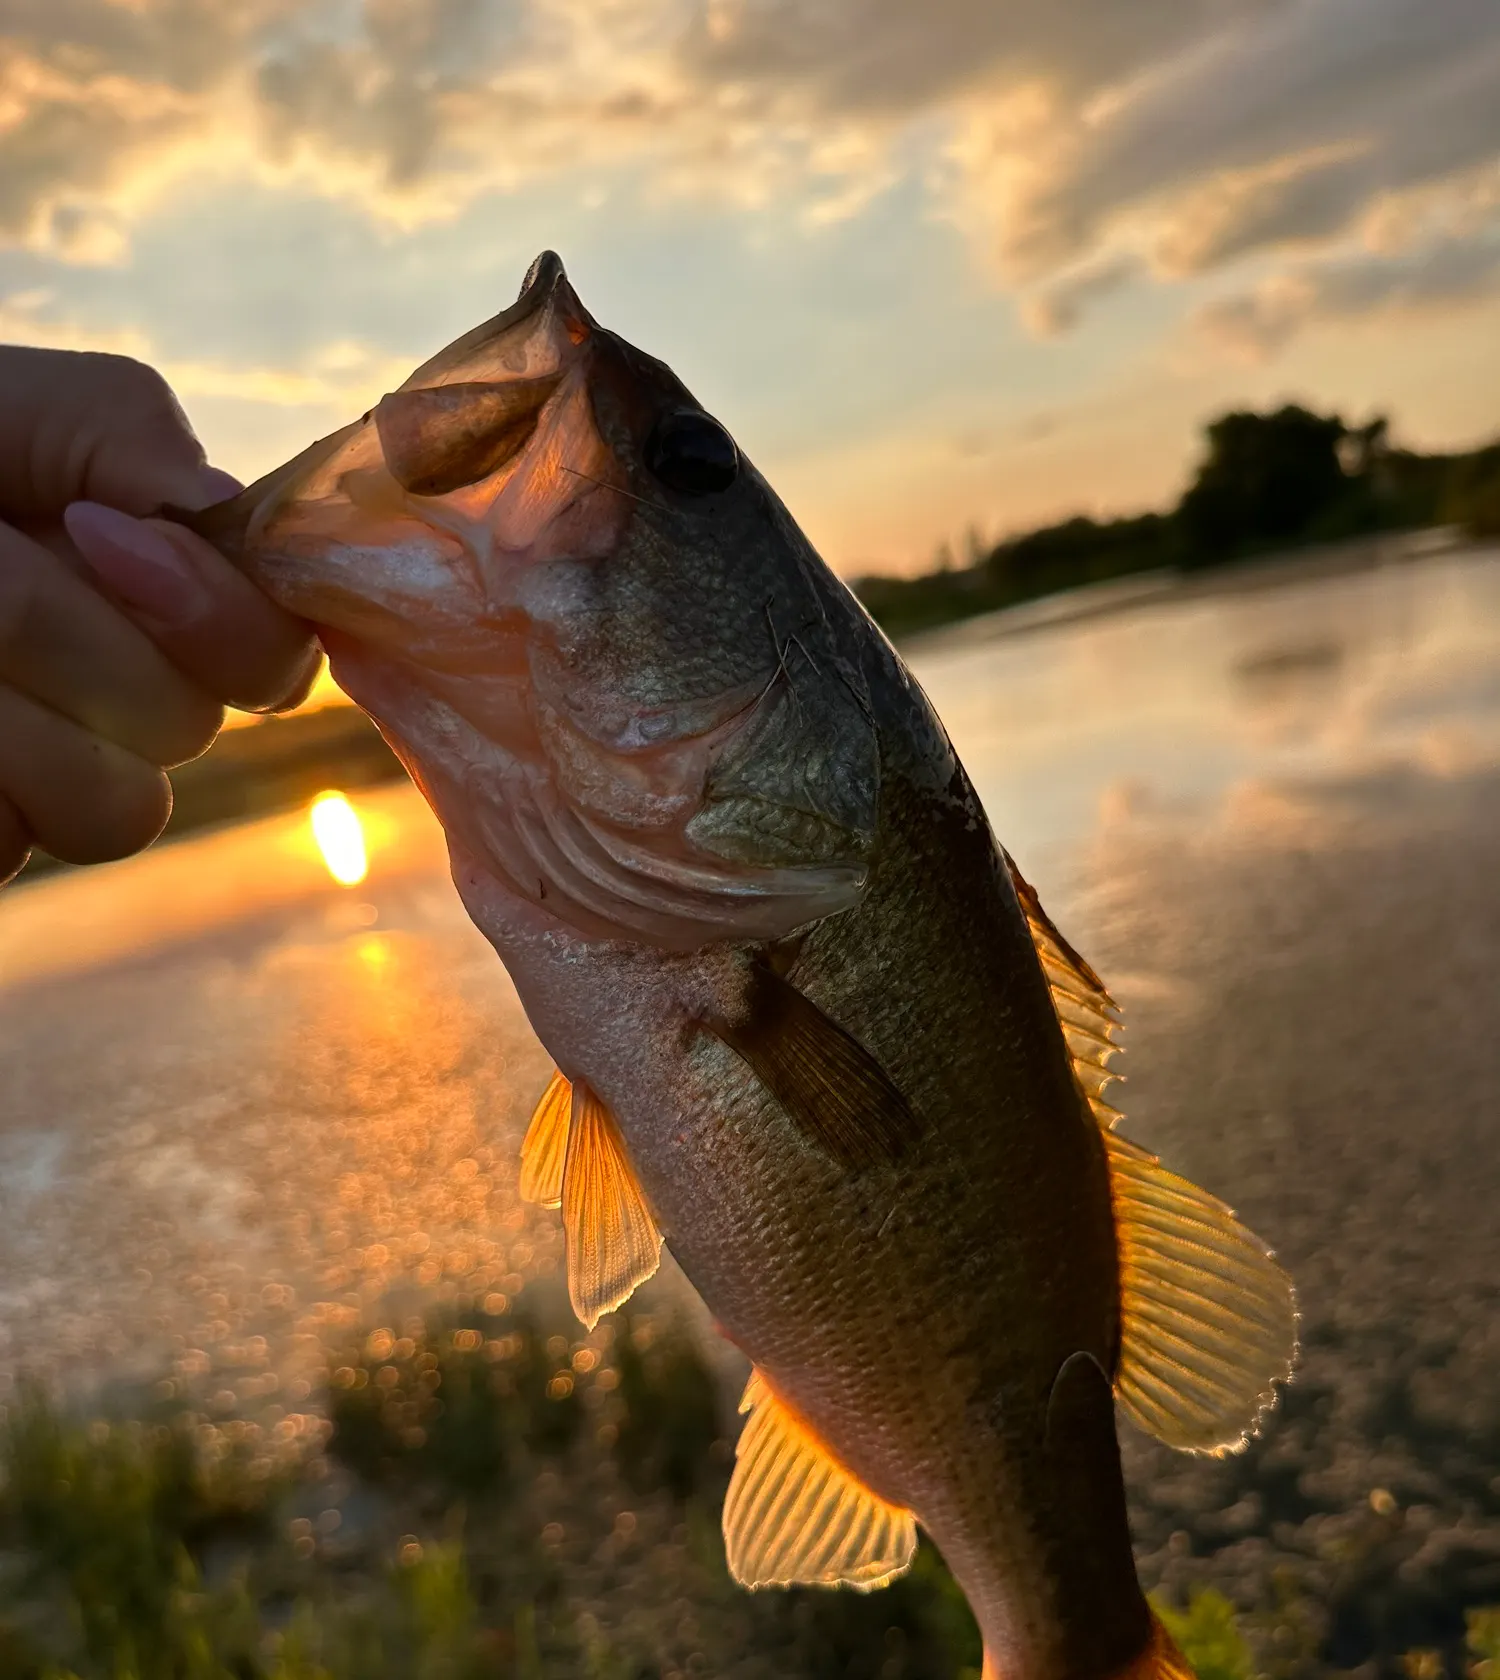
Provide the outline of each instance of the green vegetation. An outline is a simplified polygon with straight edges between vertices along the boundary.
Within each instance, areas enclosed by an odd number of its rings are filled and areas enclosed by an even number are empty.
[[[366,1329],[329,1353],[315,1428],[271,1412],[211,1419],[212,1397],[170,1414],[144,1398],[135,1417],[74,1418],[30,1386],[9,1404],[0,1438],[0,1675],[7,1680],[549,1680],[662,1680],[759,1656],[766,1677],[880,1673],[898,1680],[948,1680],[979,1663],[978,1638],[963,1598],[928,1546],[908,1577],[880,1596],[809,1591],[746,1595],[727,1580],[717,1519],[732,1457],[720,1387],[683,1324],[637,1311],[585,1337],[509,1307],[430,1323],[412,1315]],[[287,1455],[267,1450],[294,1435],[302,1445]]]
[[[1471,1680],[1500,1680],[1500,1606],[1470,1611],[1466,1617],[1467,1647],[1471,1659],[1468,1670]]]
[[[637,1306],[585,1335],[561,1310],[520,1302],[495,1312],[402,1312],[333,1343],[304,1411],[225,1411],[223,1376],[204,1376],[205,1395],[161,1401],[149,1387],[119,1416],[72,1416],[35,1385],[20,1389],[0,1420],[0,1675],[10,1680],[664,1680],[733,1671],[740,1680],[878,1676],[882,1680],[978,1680],[981,1653],[973,1617],[935,1550],[924,1541],[911,1572],[881,1593],[743,1593],[726,1578],[718,1514],[732,1461],[732,1416],[695,1337],[679,1319]],[[1302,1598],[1244,1615],[1215,1588],[1200,1588],[1182,1605],[1157,1597],[1156,1610],[1202,1680],[1299,1680],[1325,1671]],[[1500,1608],[1469,1609],[1465,1647],[1386,1650],[1384,1671],[1419,1680],[1500,1680]]]
[[[1172,510],[1103,522],[1082,516],[1002,541],[987,551],[975,542],[970,565],[957,569],[946,554],[937,571],[911,579],[868,577],[855,586],[869,611],[889,633],[897,636],[1088,583],[1156,570],[1198,571],[1255,555],[1380,532],[1455,523],[1480,536],[1500,534],[1500,444],[1463,456],[1423,455],[1393,447],[1384,418],[1354,429],[1338,418],[1289,405],[1270,413],[1232,412],[1207,425],[1203,460]]]
[[[395,1313],[330,1350],[316,1411],[224,1415],[221,1387],[207,1400],[142,1400],[131,1416],[73,1417],[32,1385],[11,1400],[0,1431],[0,1672],[8,1680],[659,1680],[731,1671],[747,1680],[879,1675],[882,1680],[977,1680],[981,1654],[971,1613],[935,1551],[924,1542],[912,1572],[879,1594],[803,1590],[746,1595],[727,1580],[717,1514],[732,1459],[721,1389],[684,1324],[638,1309],[589,1334],[507,1303],[505,1311],[429,1319]],[[1266,1624],[1209,1587],[1156,1609],[1202,1680],[1249,1680],[1320,1672],[1315,1650],[1287,1668],[1282,1628],[1297,1606]],[[1466,1658],[1434,1649],[1408,1651],[1396,1665],[1414,1680],[1500,1680],[1500,1608],[1469,1610]]]
[[[1211,1588],[1194,1592],[1185,1611],[1177,1611],[1160,1600],[1153,1603],[1162,1622],[1194,1668],[1199,1680],[1255,1680],[1256,1671],[1253,1655],[1241,1628],[1233,1605],[1222,1594]]]

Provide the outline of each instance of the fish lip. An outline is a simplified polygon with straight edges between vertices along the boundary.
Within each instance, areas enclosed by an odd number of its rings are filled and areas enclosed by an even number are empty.
[[[576,344],[600,332],[597,321],[587,312],[568,278],[563,262],[555,251],[545,250],[531,263],[516,301],[496,316],[476,326],[415,369],[398,389],[404,391],[446,384],[456,368],[461,368],[474,351],[532,318],[561,293],[565,295],[565,316],[577,323],[581,336],[570,335]]]
[[[517,304],[525,303],[532,292],[538,292],[539,296],[545,296],[553,290],[559,282],[567,278],[563,261],[555,250],[545,249],[533,260],[524,277],[518,295]]]

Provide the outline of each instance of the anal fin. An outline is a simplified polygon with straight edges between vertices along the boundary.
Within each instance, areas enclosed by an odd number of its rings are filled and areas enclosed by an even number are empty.
[[[630,1162],[617,1122],[607,1108],[585,1084],[573,1084],[561,1198],[566,1243],[569,1295],[576,1315],[591,1330],[604,1313],[614,1310],[659,1268],[662,1237]]]
[[[838,1463],[807,1426],[773,1393],[758,1371],[753,1371],[739,1409],[750,1414],[738,1443],[735,1467],[724,1505],[723,1526],[730,1574],[743,1586],[846,1585],[869,1591],[884,1585],[908,1569],[917,1549],[913,1514],[879,1498]]]
[[[1276,1403],[1275,1383],[1289,1381],[1296,1350],[1296,1300],[1291,1281],[1257,1237],[1238,1222],[1230,1209],[1115,1131],[1103,1133],[1108,1157],[1119,1252],[1122,1324],[1116,1395],[1125,1413],[1141,1428],[1176,1449],[1219,1454],[1238,1449],[1258,1428],[1261,1417]]]
[[[800,991],[768,967],[760,965],[753,970],[743,1015],[737,1021],[711,1020],[703,1024],[744,1059],[780,1103],[799,1130],[843,1164],[856,1168],[900,1160],[924,1129],[909,1104],[871,1053]]]

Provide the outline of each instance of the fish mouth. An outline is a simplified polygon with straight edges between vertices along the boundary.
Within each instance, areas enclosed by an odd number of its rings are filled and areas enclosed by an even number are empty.
[[[402,491],[424,498],[438,498],[494,475],[522,452],[544,407],[561,382],[559,367],[589,342],[599,328],[570,284],[560,255],[547,249],[531,263],[515,303],[441,350],[356,421],[314,442],[292,459],[229,498],[199,511],[165,506],[161,513],[204,537],[276,596],[287,587],[266,565],[265,549],[275,545],[279,524],[301,503],[326,499],[341,474],[364,472],[365,482],[347,485],[351,500],[369,509],[383,487],[376,482],[383,468]],[[286,601],[293,611],[316,618],[305,606]]]

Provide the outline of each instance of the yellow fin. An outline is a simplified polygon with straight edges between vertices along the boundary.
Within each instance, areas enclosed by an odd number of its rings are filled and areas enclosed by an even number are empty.
[[[616,1121],[604,1104],[583,1084],[573,1086],[562,1199],[570,1299],[577,1317],[591,1330],[603,1314],[616,1309],[659,1267],[662,1238],[628,1158]]]
[[[1029,926],[1066,1042],[1077,1082],[1104,1134],[1111,1179],[1121,1274],[1122,1344],[1114,1388],[1122,1408],[1137,1425],[1176,1449],[1218,1454],[1242,1447],[1276,1401],[1275,1383],[1288,1381],[1296,1349],[1296,1301],[1292,1283],[1258,1238],[1235,1219],[1232,1210],[1114,1130],[1122,1115],[1104,1099],[1104,1090],[1119,1077],[1109,1066],[1119,1047],[1120,1010],[1099,976],[1058,931],[1008,854],[1005,860]]]
[[[1004,857],[1017,895],[1026,918],[1079,1083],[1099,1124],[1107,1130],[1120,1118],[1119,1112],[1102,1098],[1107,1085],[1123,1078],[1110,1070],[1110,1059],[1119,1051],[1120,1009],[1096,972],[1059,932],[1008,853]]]
[[[532,1116],[522,1145],[519,1193],[523,1200],[546,1207],[555,1207],[561,1204],[572,1100],[572,1089],[568,1080],[559,1072],[554,1073]]]
[[[910,1567],[917,1546],[913,1514],[880,1499],[844,1469],[769,1388],[758,1371],[753,1370],[739,1409],[750,1414],[737,1446],[736,1464],[724,1504],[723,1525],[729,1570],[734,1580],[750,1588],[799,1584],[854,1587],[868,1591],[883,1586]]]
[[[1122,1341],[1115,1393],[1126,1414],[1143,1429],[1176,1449],[1219,1454],[1238,1449],[1257,1430],[1262,1416],[1276,1404],[1275,1383],[1288,1381],[1296,1349],[1296,1300],[1291,1282],[1257,1237],[1236,1220],[1231,1209],[1201,1189],[1164,1168],[1156,1158],[1118,1133],[1105,1131],[1122,1278]]]

